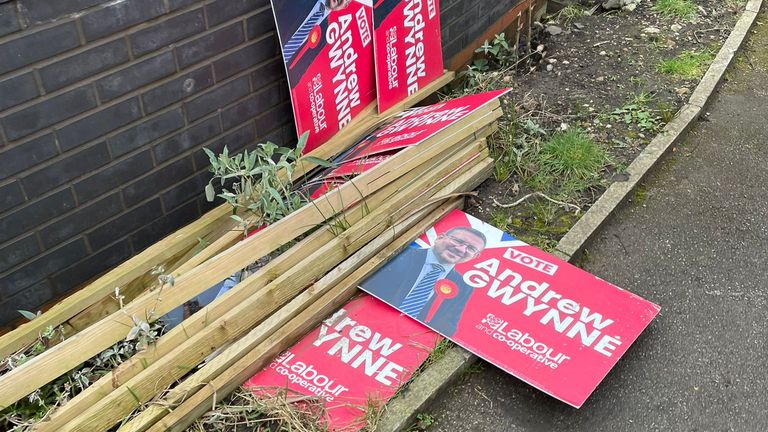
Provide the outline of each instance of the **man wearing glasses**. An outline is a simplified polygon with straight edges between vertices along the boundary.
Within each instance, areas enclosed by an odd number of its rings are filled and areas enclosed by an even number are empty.
[[[470,227],[455,227],[438,236],[431,248],[426,249],[412,248],[406,249],[362,284],[365,289],[386,302],[448,337],[453,336],[465,306],[472,293],[472,288],[465,283],[461,275],[454,270],[454,266],[478,257],[486,245],[486,239],[483,233]],[[443,280],[450,281],[458,292],[452,293],[450,298],[441,298],[435,289],[436,284]]]

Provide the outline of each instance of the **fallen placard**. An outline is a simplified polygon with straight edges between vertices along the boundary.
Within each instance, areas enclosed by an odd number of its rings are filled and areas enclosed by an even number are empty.
[[[418,322],[401,316],[398,312],[374,297],[363,294],[345,305],[292,347],[284,352],[243,385],[258,396],[271,397],[284,390],[289,397],[308,396],[299,400],[320,402],[327,430],[357,430],[363,427],[369,409],[380,409],[423,362],[442,337]]]
[[[428,326],[484,359],[550,395],[577,408],[581,406],[601,381],[660,310],[658,306],[531,246],[494,227],[460,211],[453,211],[404,251],[360,285],[362,289]]]
[[[367,158],[385,153],[389,153],[415,145],[433,136],[454,123],[462,119],[510,91],[510,89],[501,89],[457,98],[431,105],[409,109],[389,119],[362,139],[354,146],[339,156],[339,160],[350,161]]]

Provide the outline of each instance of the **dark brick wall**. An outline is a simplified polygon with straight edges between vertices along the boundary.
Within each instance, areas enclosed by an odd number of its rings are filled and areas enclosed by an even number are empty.
[[[18,308],[34,311],[100,273],[115,266],[211,208],[200,195],[207,177],[207,162],[200,151],[201,147],[240,149],[265,139],[290,143],[295,137],[269,0],[0,0],[0,326],[19,319]]]
[[[16,309],[35,310],[126,259],[199,216],[211,207],[200,194],[208,177],[202,146],[218,151],[225,145],[236,151],[266,139],[286,144],[296,139],[269,0],[0,0],[0,327],[19,318]],[[492,21],[521,0],[441,0],[444,55],[447,60],[481,35]]]
[[[443,50],[443,55],[446,62],[467,46],[483,35],[486,31],[490,27],[506,13],[525,0],[439,0],[441,13],[441,30]]]

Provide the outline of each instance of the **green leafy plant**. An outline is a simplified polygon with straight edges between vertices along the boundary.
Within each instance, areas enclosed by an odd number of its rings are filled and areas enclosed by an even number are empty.
[[[435,418],[431,414],[425,413],[421,413],[416,416],[417,421],[416,426],[417,430],[424,430],[432,426],[435,422]]]
[[[492,40],[485,40],[483,44],[475,50],[475,52],[483,55],[483,58],[490,62],[494,66],[500,68],[504,68],[513,64],[517,58],[517,54],[513,46],[512,47],[506,39],[505,33],[496,34]]]
[[[83,391],[101,377],[109,373],[116,367],[132,356],[137,352],[137,344],[133,341],[124,340],[103,351],[76,368],[54,381],[33,392],[26,398],[18,401],[0,411],[0,430],[12,432],[24,432],[32,430],[34,424],[47,416],[50,411]],[[0,364],[0,372],[4,373],[24,363],[43,351],[59,337],[63,340],[64,333],[62,327],[48,327],[41,333],[37,342],[3,360]],[[163,326],[157,323],[150,324],[147,333],[159,336],[164,330]]]
[[[657,67],[657,70],[662,73],[672,75],[682,79],[691,80],[700,78],[704,72],[704,68],[710,64],[714,59],[715,55],[714,51],[708,49],[703,51],[686,51],[671,59],[661,61]]]
[[[216,155],[209,149],[204,149],[209,158],[213,175],[205,189],[207,200],[213,201],[216,195],[214,182],[218,180],[222,189],[218,196],[230,204],[233,209],[232,218],[241,224],[247,233],[248,224],[238,212],[243,211],[252,212],[258,219],[254,225],[260,226],[269,224],[281,219],[305,204],[306,200],[302,194],[292,188],[291,179],[307,140],[308,132],[300,137],[297,146],[293,149],[278,146],[270,142],[261,143],[253,150],[230,156],[228,148],[224,148],[222,154]],[[324,166],[330,166],[327,162],[316,158],[305,158],[305,160]]]
[[[696,4],[690,0],[656,0],[653,9],[656,12],[665,17],[670,18],[686,20],[692,20],[696,18],[698,14],[698,10]]]
[[[649,107],[650,104],[653,100],[653,96],[645,92],[641,92],[626,104],[610,113],[610,118],[615,121],[623,121],[627,126],[636,125],[641,131],[651,132],[655,132],[660,126],[663,121],[662,116],[655,110]]]

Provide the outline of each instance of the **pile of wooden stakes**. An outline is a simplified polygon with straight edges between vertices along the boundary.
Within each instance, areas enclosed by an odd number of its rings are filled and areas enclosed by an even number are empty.
[[[295,243],[221,297],[187,319],[49,415],[33,429],[40,431],[106,431],[122,423],[119,431],[182,431],[231,392],[356,294],[358,284],[447,212],[462,205],[463,195],[487,179],[493,167],[485,143],[502,111],[495,100],[415,147],[407,149],[243,241],[228,208],[223,205],[121,265],[30,322],[0,338],[0,354],[3,358],[31,343],[45,327],[63,325],[69,337],[0,378],[0,407],[7,407],[126,337],[135,316],[156,319],[233,274],[288,243]],[[388,113],[376,115],[371,112],[332,141],[310,155],[327,159],[349,147],[358,136],[385,118],[417,102],[452,79],[448,74]],[[157,277],[147,273],[161,263],[174,278],[173,286],[158,286]],[[115,286],[126,296],[122,310],[114,298]],[[345,231],[335,230],[329,217],[345,220]],[[194,250],[200,237],[211,242],[202,251]],[[138,408],[142,411],[128,422],[123,420]],[[205,364],[205,359],[217,350],[219,354]]]

